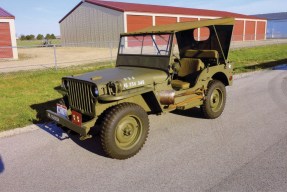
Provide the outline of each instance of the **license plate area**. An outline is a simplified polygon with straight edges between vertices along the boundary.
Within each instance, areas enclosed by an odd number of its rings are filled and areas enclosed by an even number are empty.
[[[63,105],[59,104],[57,104],[57,114],[58,114],[66,118],[68,118],[68,116],[67,107]]]
[[[82,114],[72,110],[71,119],[72,123],[76,124],[74,125],[82,126]]]

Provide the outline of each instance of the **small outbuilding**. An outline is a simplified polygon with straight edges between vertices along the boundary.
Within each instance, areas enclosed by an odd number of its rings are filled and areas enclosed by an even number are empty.
[[[16,38],[15,25],[15,17],[11,14],[2,8],[0,6],[0,59],[18,59],[18,55]]]
[[[95,42],[100,47],[107,46],[108,42],[117,41],[120,33],[131,32],[152,26],[161,25],[179,22],[193,21],[219,18],[226,17],[232,17],[236,19],[236,21],[233,33],[233,41],[262,40],[266,39],[266,19],[234,13],[222,11],[197,9],[166,6],[153,5],[119,2],[95,0],[83,0],[65,16],[60,21],[61,39],[64,44],[74,43],[78,44]],[[205,30],[198,29],[198,38],[199,40],[207,35]]]
[[[277,13],[273,13],[254,15],[257,17],[267,19],[267,38],[274,39],[282,39],[282,38],[286,39],[287,37],[287,12],[281,12]]]

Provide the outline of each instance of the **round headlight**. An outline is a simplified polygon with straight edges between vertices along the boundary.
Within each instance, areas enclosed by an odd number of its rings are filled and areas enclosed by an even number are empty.
[[[119,81],[117,81],[115,82],[112,81],[107,84],[109,94],[111,95],[115,95],[121,93],[123,89],[123,86],[121,82]]]
[[[97,88],[98,87],[94,87],[93,86],[92,91],[94,97],[98,97],[99,96],[99,92]]]

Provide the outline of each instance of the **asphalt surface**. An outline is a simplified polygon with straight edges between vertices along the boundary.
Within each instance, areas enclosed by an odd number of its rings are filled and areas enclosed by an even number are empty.
[[[54,125],[41,125],[35,130],[0,138],[0,191],[7,192],[19,191],[23,192],[30,191],[164,191],[280,191],[286,191],[287,185],[287,66],[274,70],[259,72],[236,79],[233,86],[228,88],[228,97],[226,107],[222,116],[214,120],[203,119],[198,109],[168,114],[160,116],[150,116],[151,129],[148,140],[139,154],[127,160],[118,160],[110,159],[104,156],[100,146],[98,137],[81,142],[76,135],[66,133]]]

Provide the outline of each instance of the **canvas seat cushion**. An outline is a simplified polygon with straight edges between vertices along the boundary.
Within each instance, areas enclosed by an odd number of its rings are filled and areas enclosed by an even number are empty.
[[[218,59],[219,57],[218,51],[214,50],[198,50],[188,49],[190,50],[186,50],[183,56],[183,57],[190,58],[195,58],[204,59],[202,58],[209,59]]]
[[[204,68],[204,64],[203,63],[200,59],[186,58],[182,58],[180,61],[181,66],[177,74],[180,79],[176,79],[171,81],[171,84],[174,89],[186,89],[190,88],[190,83],[192,79],[190,76],[190,75],[195,74],[195,72],[202,70]]]
[[[176,79],[177,80],[173,80],[172,79],[171,84],[174,89],[188,89],[190,87],[190,83],[180,80]]]
[[[199,71],[204,68],[204,64],[203,63],[200,59],[186,58],[182,58],[180,61],[181,65],[180,70],[178,72],[178,76],[180,77],[184,77],[188,75],[197,71]]]

